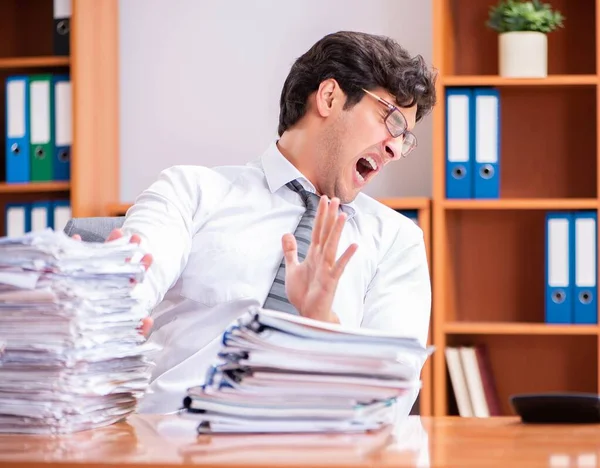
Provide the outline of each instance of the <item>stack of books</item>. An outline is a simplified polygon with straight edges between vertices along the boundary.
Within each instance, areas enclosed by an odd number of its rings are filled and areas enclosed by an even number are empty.
[[[416,339],[388,334],[376,330],[354,329],[275,311],[252,307],[224,333],[218,360],[211,369],[204,385],[189,388],[183,402],[182,417],[198,420],[198,433],[350,432],[374,430],[393,423],[394,405],[401,398],[414,398],[415,390],[421,387],[420,369],[434,347],[423,347]]]
[[[141,254],[138,246],[123,238],[112,242],[95,244],[79,242],[51,229],[14,238],[0,238],[0,353],[0,433],[67,433],[109,425],[126,417],[135,410],[138,400],[147,388],[151,372],[150,355],[152,349],[137,329],[146,313],[135,293],[135,285],[143,279],[145,270],[139,261]]]
[[[501,404],[488,352],[487,346],[479,344],[471,346],[450,346],[445,348],[445,355],[451,383],[460,417],[483,417],[498,416],[502,414]]]

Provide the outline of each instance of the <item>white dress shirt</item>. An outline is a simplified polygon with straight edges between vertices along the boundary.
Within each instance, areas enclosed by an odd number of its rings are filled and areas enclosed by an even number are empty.
[[[273,142],[261,158],[244,166],[226,166],[211,168],[196,166],[175,166],[163,171],[155,182],[139,196],[128,212],[123,228],[126,234],[138,233],[146,250],[153,255],[154,261],[140,287],[151,311],[155,324],[149,339],[163,348],[155,357],[156,361],[149,392],[141,401],[139,412],[168,413],[180,409],[187,388],[203,383],[208,368],[215,363],[224,330],[251,306],[264,304],[282,258],[281,238],[287,232],[293,233],[305,209],[300,196],[284,185],[295,178],[308,190],[315,192],[314,187],[279,151]],[[413,221],[362,193],[353,202],[341,207],[349,215],[340,240],[339,255],[353,242],[359,245],[340,280],[333,303],[333,310],[343,325],[381,329],[416,338],[425,346],[427,338],[431,304],[430,279],[422,230]],[[415,373],[420,371],[423,362],[414,362]]]

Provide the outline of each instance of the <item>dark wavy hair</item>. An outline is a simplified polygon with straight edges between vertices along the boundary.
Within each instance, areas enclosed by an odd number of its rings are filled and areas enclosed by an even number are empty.
[[[391,38],[359,32],[341,31],[323,37],[295,61],[285,81],[280,98],[280,110],[278,130],[279,137],[303,117],[306,111],[308,96],[317,89],[322,81],[331,78],[335,79],[347,96],[345,109],[349,109],[358,103],[364,95],[362,88],[370,90],[379,86],[394,95],[398,104],[402,107],[411,107],[417,105],[416,122],[420,121],[434,107],[436,100],[435,84],[436,74],[429,69],[421,55],[411,57],[408,51]]]

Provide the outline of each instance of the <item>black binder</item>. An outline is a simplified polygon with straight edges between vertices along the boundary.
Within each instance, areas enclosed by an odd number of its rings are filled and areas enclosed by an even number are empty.
[[[68,56],[70,53],[70,30],[71,8],[71,0],[54,0],[53,19],[53,54],[59,56]]]

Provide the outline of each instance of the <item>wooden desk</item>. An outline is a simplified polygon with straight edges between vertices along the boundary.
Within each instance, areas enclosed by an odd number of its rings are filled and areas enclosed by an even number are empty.
[[[225,466],[230,468],[295,467],[401,467],[405,466],[510,467],[600,467],[600,425],[578,426],[543,426],[523,425],[513,418],[472,419],[411,417],[405,424],[384,433],[365,435],[303,436],[196,436],[191,425],[175,416],[150,416],[135,415],[127,422],[100,429],[63,436],[0,435],[0,467],[73,467],[78,465],[92,468],[103,467],[149,468],[174,465]]]

